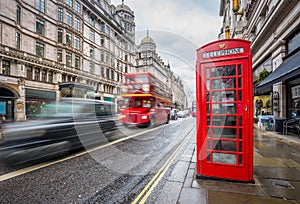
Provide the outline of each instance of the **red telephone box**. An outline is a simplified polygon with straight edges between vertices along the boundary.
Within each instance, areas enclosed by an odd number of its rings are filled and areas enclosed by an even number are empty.
[[[253,119],[252,114],[253,110],[252,101],[252,62],[249,41],[237,39],[228,39],[213,42],[203,46],[197,50],[196,79],[197,117],[197,178],[212,178],[248,182],[253,182]]]

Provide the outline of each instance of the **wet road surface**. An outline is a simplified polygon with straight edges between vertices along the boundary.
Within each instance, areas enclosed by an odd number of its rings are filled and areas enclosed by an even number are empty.
[[[172,121],[170,125],[154,127],[154,129],[122,128],[118,131],[109,133],[106,137],[112,142],[92,149],[87,153],[81,152],[77,152],[55,160],[33,166],[29,166],[7,167],[0,163],[0,203],[127,203],[133,201],[140,193],[145,186],[165,163],[176,149],[184,140],[187,136],[191,137],[191,132],[195,127],[195,118],[187,118],[176,122]],[[4,177],[10,174],[9,178]],[[173,166],[167,166],[171,169]]]

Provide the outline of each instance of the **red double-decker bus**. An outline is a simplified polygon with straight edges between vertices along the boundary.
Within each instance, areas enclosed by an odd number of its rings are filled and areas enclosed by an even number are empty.
[[[132,73],[130,74],[125,74],[124,77],[125,79],[123,83],[122,91],[123,103],[120,108],[120,119],[122,123],[126,126],[142,126],[146,127],[164,123],[167,124],[170,118],[170,109],[172,100],[172,96],[171,89],[167,85],[163,83],[150,73]]]

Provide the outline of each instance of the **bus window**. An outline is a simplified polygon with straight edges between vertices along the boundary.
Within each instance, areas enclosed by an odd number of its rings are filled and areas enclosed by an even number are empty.
[[[136,77],[136,82],[141,83],[148,83],[148,77],[145,75],[139,75],[137,76]]]
[[[142,107],[142,103],[140,99],[135,99],[134,106],[136,108]]]
[[[126,83],[133,83],[134,81],[134,76],[130,76],[126,77]]]

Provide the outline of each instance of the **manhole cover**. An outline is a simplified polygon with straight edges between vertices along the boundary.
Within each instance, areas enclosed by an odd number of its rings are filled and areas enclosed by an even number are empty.
[[[295,188],[287,181],[283,180],[279,180],[271,179],[272,184],[275,186],[279,186],[288,188],[293,189]]]

